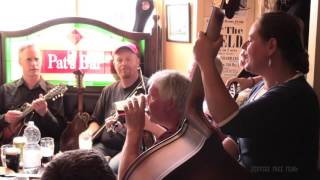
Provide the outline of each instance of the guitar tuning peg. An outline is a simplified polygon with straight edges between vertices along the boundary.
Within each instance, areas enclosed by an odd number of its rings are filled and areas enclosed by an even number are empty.
[[[54,101],[57,99],[55,97],[51,99]]]

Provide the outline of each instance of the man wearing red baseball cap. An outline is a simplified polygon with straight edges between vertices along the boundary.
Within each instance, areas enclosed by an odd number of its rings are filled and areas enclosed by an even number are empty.
[[[80,134],[80,138],[84,138],[93,135],[100,127],[104,125],[106,121],[112,120],[115,118],[114,115],[117,111],[115,108],[114,103],[125,99],[131,96],[137,92],[135,91],[140,91],[139,93],[144,93],[146,92],[141,92],[141,87],[142,83],[139,71],[140,65],[140,60],[139,53],[138,49],[136,45],[131,43],[122,44],[115,49],[112,54],[113,58],[112,63],[113,69],[118,76],[119,80],[111,85],[104,88],[96,104],[95,110],[92,115],[92,121],[89,126],[85,131]],[[118,132],[114,133],[109,131],[105,128],[100,135],[94,140],[94,144],[93,148],[99,150],[104,153],[104,155],[112,157],[121,151],[125,138],[125,129],[123,128]],[[146,78],[143,78],[145,83],[146,84],[147,80]]]

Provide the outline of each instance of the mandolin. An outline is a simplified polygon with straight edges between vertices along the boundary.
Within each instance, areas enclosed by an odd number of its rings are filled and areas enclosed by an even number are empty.
[[[78,137],[80,133],[87,129],[89,121],[90,121],[90,115],[86,112],[83,111],[83,93],[84,89],[83,82],[84,73],[82,71],[78,70],[73,72],[75,76],[76,80],[76,85],[78,89],[77,95],[78,99],[78,112],[71,122],[68,122],[67,126],[63,132],[62,132],[60,140],[60,149],[62,152],[68,150],[79,149],[79,146]]]
[[[24,127],[26,127],[26,123],[24,121],[25,117],[30,113],[34,110],[33,109],[32,106],[28,103],[24,103],[18,110],[22,111],[21,120],[15,125],[14,126],[10,125],[2,130],[0,134],[1,144],[5,143],[6,142],[11,142],[14,137],[20,135],[23,131]],[[48,93],[43,96],[45,97],[43,97],[46,101],[52,99],[53,101],[63,96],[63,94],[67,91],[67,87],[64,85],[58,85],[48,91]]]

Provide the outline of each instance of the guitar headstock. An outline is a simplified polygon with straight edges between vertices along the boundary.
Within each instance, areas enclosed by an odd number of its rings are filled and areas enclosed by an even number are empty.
[[[67,86],[63,85],[59,85],[57,86],[56,86],[50,90],[49,91],[44,97],[46,100],[51,99],[54,101],[55,100],[63,96],[63,95],[67,90],[68,89]]]

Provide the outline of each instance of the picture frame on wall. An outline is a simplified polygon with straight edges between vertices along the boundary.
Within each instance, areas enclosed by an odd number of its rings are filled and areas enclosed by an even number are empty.
[[[167,41],[178,42],[187,42],[185,43],[191,42],[190,12],[190,5],[189,3],[186,3],[182,4],[167,4],[166,7],[166,22],[167,27],[166,29]]]

